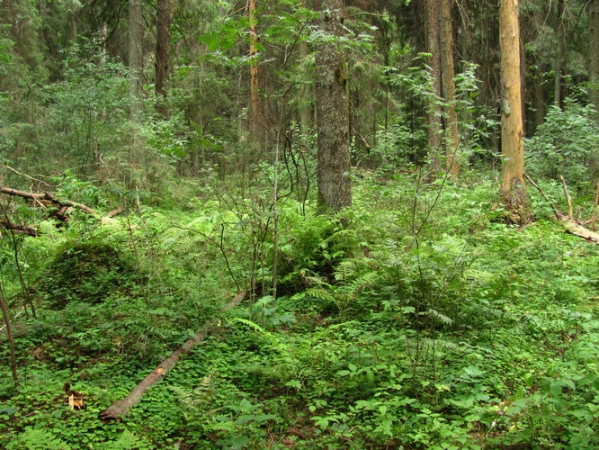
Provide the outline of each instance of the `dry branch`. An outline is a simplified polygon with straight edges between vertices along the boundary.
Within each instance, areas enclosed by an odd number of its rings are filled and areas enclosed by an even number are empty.
[[[208,323],[190,339],[186,341],[183,345],[176,350],[131,391],[128,396],[114,403],[108,408],[99,414],[100,420],[114,420],[129,413],[134,405],[139,403],[147,389],[159,381],[175,366],[182,355],[186,354],[198,343],[204,340],[209,333],[216,325],[216,320]],[[236,306],[242,301],[245,296],[245,291],[241,291],[233,300],[222,309],[223,312],[228,310]]]
[[[568,202],[570,215],[567,216],[560,212],[558,208],[552,203],[549,200],[540,188],[530,177],[526,175],[526,179],[533,185],[550,205],[556,217],[568,232],[574,235],[595,243],[599,245],[599,234],[593,231],[587,229],[575,221],[573,217],[571,201],[564,178],[562,176],[562,181],[566,197]]]
[[[0,188],[0,192],[10,195],[23,197],[24,198],[30,199],[36,202],[48,201],[60,208],[71,207],[79,209],[91,215],[97,215],[97,212],[83,204],[59,199],[50,192],[36,193],[22,191],[3,186]]]
[[[11,230],[15,234],[23,234],[36,237],[38,235],[38,231],[34,227],[23,225],[19,225],[12,222],[4,218],[0,218],[0,225],[6,229]]]

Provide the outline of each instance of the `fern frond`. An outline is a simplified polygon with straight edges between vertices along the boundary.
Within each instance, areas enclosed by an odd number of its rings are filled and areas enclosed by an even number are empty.
[[[454,322],[454,320],[447,316],[432,308],[427,311],[424,314],[428,315],[438,320],[442,323],[446,325],[452,325]]]
[[[252,321],[247,319],[236,317],[231,319],[230,318],[230,322],[237,322],[245,325],[264,335],[269,335],[270,333],[264,329],[264,328]]]
[[[330,291],[320,288],[310,288],[305,291],[305,295],[313,297],[317,299],[326,301],[334,303],[336,302],[336,298],[335,297]]]

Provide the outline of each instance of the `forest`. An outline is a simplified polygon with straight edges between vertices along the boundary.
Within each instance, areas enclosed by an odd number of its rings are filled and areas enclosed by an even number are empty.
[[[507,450],[599,448],[599,54],[599,0],[3,0],[0,15],[0,446],[9,450],[290,449]]]

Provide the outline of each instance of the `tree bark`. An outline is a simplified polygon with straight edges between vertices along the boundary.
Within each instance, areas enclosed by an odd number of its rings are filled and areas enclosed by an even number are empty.
[[[3,286],[0,280],[0,308],[2,312],[4,318],[8,341],[9,343],[10,356],[9,363],[13,379],[16,385],[18,382],[18,378],[16,356],[15,346],[12,332],[12,328],[10,316],[8,306],[6,299],[4,295]]]
[[[599,123],[599,0],[590,0],[588,5],[589,23],[589,76],[590,86],[589,91],[591,102],[595,106],[597,123]]]
[[[556,30],[557,40],[556,55],[554,69],[555,74],[554,85],[554,102],[562,111],[564,107],[564,101],[562,93],[563,90],[562,85],[562,81],[565,51],[565,42],[564,11],[564,0],[556,0]]]
[[[316,99],[318,166],[317,171],[318,191],[318,206],[321,213],[327,210],[338,211],[344,207],[351,206],[350,158],[349,143],[349,74],[346,60],[335,42],[327,42],[321,44],[316,55],[316,65],[318,73],[316,84]],[[320,26],[327,35],[341,36],[342,0],[322,0]]]
[[[155,91],[158,97],[164,97],[168,94],[165,86],[169,76],[169,58],[171,13],[171,0],[157,0],[156,31],[156,50],[155,73]],[[164,116],[168,116],[168,108],[162,104],[158,106],[158,111]]]
[[[440,39],[439,23],[440,17],[440,0],[425,0],[425,28],[426,50],[431,56],[429,61],[430,73],[432,84],[432,97],[427,108],[428,112],[428,141],[431,164],[431,175],[433,178],[442,170],[441,155],[441,142],[442,120],[441,107],[438,99],[441,98],[441,72]]]
[[[130,117],[133,122],[139,122],[141,111],[141,101],[143,82],[143,13],[142,0],[129,0],[129,58],[130,80]]]
[[[441,69],[443,85],[443,97],[445,101],[446,123],[445,131],[446,159],[446,167],[452,177],[456,177],[459,173],[460,169],[459,156],[460,140],[458,128],[458,120],[456,108],[456,97],[453,31],[452,8],[453,0],[441,0]]]
[[[520,41],[518,17],[518,0],[501,0],[500,7],[500,36],[502,91],[501,110],[502,162],[502,177],[501,196],[509,215],[508,220],[513,223],[523,224],[529,221],[530,215],[524,177],[524,156],[522,106],[520,71]]]
[[[258,36],[257,23],[256,0],[249,0],[248,5],[249,35],[250,74],[250,113],[251,129],[256,130],[259,121],[260,107],[259,82],[259,71],[257,58],[258,50]]]
[[[204,326],[193,338],[188,340],[180,347],[176,350],[131,391],[128,396],[114,403],[107,409],[99,413],[100,420],[114,420],[121,416],[127,415],[135,404],[138,404],[148,388],[160,381],[177,363],[180,358],[187,353],[198,343],[204,340],[209,333],[217,324],[214,321]],[[228,310],[236,306],[242,301],[246,293],[242,291],[228,304],[223,308],[223,312]]]

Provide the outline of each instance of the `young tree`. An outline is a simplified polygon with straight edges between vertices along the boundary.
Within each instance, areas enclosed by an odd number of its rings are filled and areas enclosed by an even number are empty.
[[[315,90],[316,100],[318,163],[317,175],[318,187],[318,203],[320,209],[337,211],[344,207],[351,206],[350,160],[349,141],[349,95],[348,90],[349,76],[347,63],[334,37],[342,35],[341,24],[343,8],[343,0],[322,0],[320,27],[326,35],[325,40],[319,47],[316,56],[317,77]]]
[[[523,224],[529,220],[528,198],[525,186],[522,107],[520,72],[520,39],[518,17],[518,0],[500,0],[500,38],[502,93],[501,104],[502,167],[502,177],[501,196],[509,215],[509,220],[514,223]]]

